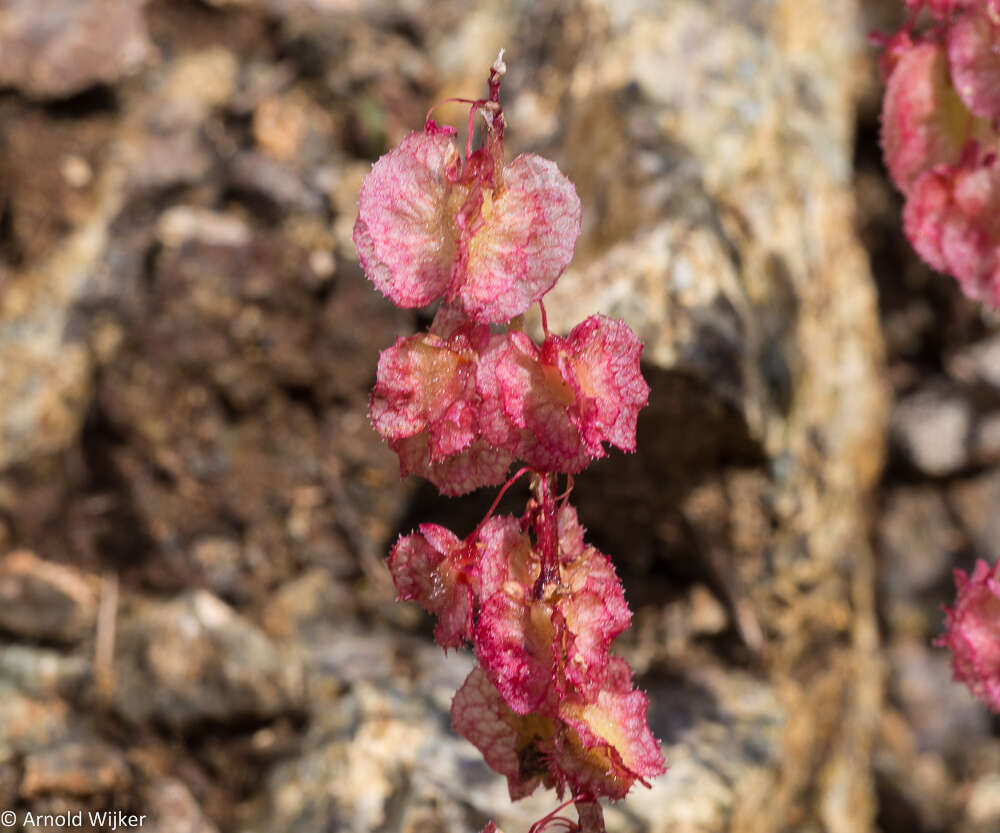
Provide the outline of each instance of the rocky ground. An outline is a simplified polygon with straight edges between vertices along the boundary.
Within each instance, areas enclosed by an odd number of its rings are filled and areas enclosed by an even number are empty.
[[[653,389],[634,457],[613,456],[577,480],[581,520],[619,566],[636,620],[620,644],[651,697],[650,721],[672,764],[668,774],[606,814],[613,832],[988,833],[1000,828],[1000,724],[950,680],[947,655],[931,645],[952,592],[950,569],[997,556],[1000,495],[1000,324],[915,260],[900,232],[900,202],[881,169],[877,143],[878,82],[865,31],[892,26],[897,3],[820,0],[453,2],[449,0],[6,0],[0,15],[0,809],[38,813],[111,807],[148,815],[142,830],[160,833],[434,833],[478,830],[491,816],[516,833],[555,806],[550,794],[513,806],[474,750],[448,730],[447,706],[473,660],[434,647],[426,617],[394,596],[381,560],[395,535],[426,519],[471,529],[493,496],[443,501],[424,485],[400,482],[396,462],[370,429],[364,413],[379,351],[418,322],[377,295],[361,274],[350,238],[359,184],[373,160],[422,120],[434,100],[479,92],[498,47],[508,47],[507,109],[511,147],[553,157],[579,188],[585,219],[576,259],[547,306],[559,330],[596,311],[626,318],[647,344],[644,369]]]

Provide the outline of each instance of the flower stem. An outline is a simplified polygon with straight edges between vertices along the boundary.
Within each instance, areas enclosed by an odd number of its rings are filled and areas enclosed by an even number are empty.
[[[482,527],[490,518],[504,495],[517,480],[531,469],[527,467],[522,467],[502,486],[499,492],[483,518],[477,525],[473,532],[471,537],[475,537]]]
[[[603,809],[600,803],[593,799],[576,800],[576,807],[579,817],[579,833],[606,833],[606,829],[603,814]]]
[[[541,563],[541,569],[534,588],[534,598],[543,598],[545,586],[559,582],[558,532],[557,509],[555,493],[555,475],[543,473],[538,475],[533,484],[536,488],[536,498],[539,504],[539,509],[536,517],[535,530]]]

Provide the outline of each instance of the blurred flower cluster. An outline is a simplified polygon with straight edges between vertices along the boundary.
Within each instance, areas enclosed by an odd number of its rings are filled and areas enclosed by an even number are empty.
[[[879,39],[884,48],[880,65],[887,84],[882,111],[882,144],[885,161],[895,184],[905,196],[904,229],[915,250],[931,267],[954,276],[967,296],[1000,308],[1000,69],[1000,0],[906,0],[911,15],[899,33]]]

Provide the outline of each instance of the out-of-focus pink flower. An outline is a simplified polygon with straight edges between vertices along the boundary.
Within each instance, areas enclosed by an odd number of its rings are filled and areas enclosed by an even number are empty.
[[[354,238],[364,270],[377,288],[400,307],[421,307],[441,297],[459,302],[468,316],[481,323],[501,322],[521,314],[551,288],[571,260],[581,221],[581,206],[574,188],[551,161],[526,153],[501,169],[496,183],[494,161],[483,156],[461,162],[450,132],[432,127],[409,135],[399,145],[376,162],[362,186]]]
[[[965,294],[992,306],[1000,306],[1000,162],[995,151],[985,152],[972,142],[958,165],[942,165],[921,175],[911,189],[904,210],[904,226],[907,236],[919,254],[934,268],[953,275],[959,282]]]
[[[971,113],[987,120],[1000,120],[1000,13],[990,11],[983,5],[978,8],[968,10],[949,25],[947,32],[947,49],[952,78],[957,92]]]
[[[978,560],[971,576],[960,570],[955,571],[957,596],[954,607],[946,610],[946,632],[937,640],[937,644],[949,647],[953,655],[953,669],[956,680],[964,682],[974,694],[994,711],[1000,714],[1000,564],[991,568],[984,560]]]
[[[898,57],[887,84],[882,111],[881,140],[885,161],[896,186],[906,195],[920,174],[942,164],[949,164],[957,160],[969,135],[971,118],[951,83],[946,50],[936,42],[920,42]]]
[[[883,65],[890,69],[883,106],[881,136],[885,162],[895,183],[907,199],[903,216],[905,233],[920,256],[935,269],[955,276],[965,295],[992,306],[1000,306],[1000,171],[997,160],[1000,149],[1000,0],[966,0],[946,2],[921,2],[907,3],[913,12],[925,7],[936,20],[916,38],[914,17],[893,37],[880,39],[884,46]]]

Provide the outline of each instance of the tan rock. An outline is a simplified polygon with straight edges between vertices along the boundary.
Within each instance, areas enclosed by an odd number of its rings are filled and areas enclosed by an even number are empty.
[[[0,12],[0,86],[14,86],[31,96],[43,98],[57,98],[71,95],[96,84],[113,83],[139,69],[150,54],[151,47],[142,13],[146,0],[7,0]]]
[[[55,794],[87,797],[99,794],[117,792],[127,787],[132,778],[123,755],[116,749],[102,742],[95,741],[71,742],[27,755],[24,762],[24,772],[20,787],[20,797],[25,800],[31,800],[45,794]]]
[[[0,558],[0,628],[14,634],[31,640],[78,641],[90,633],[95,626],[97,606],[97,581],[95,577],[69,566],[43,560],[30,551],[19,550]]]

